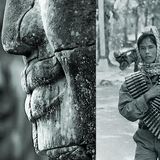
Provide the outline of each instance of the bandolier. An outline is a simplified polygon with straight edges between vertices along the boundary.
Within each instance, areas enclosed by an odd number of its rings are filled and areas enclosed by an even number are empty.
[[[159,140],[160,138],[160,97],[157,97],[155,98],[149,102],[150,107],[149,108],[145,115],[141,118],[141,121],[145,124],[149,131],[151,131]],[[139,71],[132,74],[125,79],[127,87],[131,96],[135,99],[147,92],[149,89],[146,82],[144,75]],[[158,84],[160,84],[160,75],[158,79]]]

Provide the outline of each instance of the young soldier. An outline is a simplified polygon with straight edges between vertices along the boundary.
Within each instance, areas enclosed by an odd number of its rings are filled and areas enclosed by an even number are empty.
[[[160,91],[160,43],[158,31],[156,27],[152,26],[151,27],[147,27],[145,31],[141,35],[138,39],[137,44],[138,49],[137,51],[140,63],[139,64],[139,71],[136,72],[125,78],[125,82],[122,85],[120,89],[119,102],[118,106],[120,114],[130,121],[134,121],[139,120],[139,126],[134,136],[134,140],[137,145],[135,157],[135,160],[157,160],[157,158],[160,158],[160,110],[159,112],[160,106]]]

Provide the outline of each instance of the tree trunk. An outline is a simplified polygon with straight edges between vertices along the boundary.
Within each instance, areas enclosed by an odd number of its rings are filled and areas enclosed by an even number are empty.
[[[155,25],[155,16],[153,16],[152,19],[152,25]]]
[[[128,33],[128,14],[129,4],[129,0],[127,0],[125,13],[124,16],[124,39],[123,46],[125,46],[128,40],[127,31]]]
[[[137,41],[138,33],[138,26],[139,22],[138,24],[139,20],[138,7],[136,7],[135,12],[136,21],[135,24],[135,41]]]
[[[109,57],[109,53],[110,53],[109,49],[109,45],[110,31],[110,22],[109,24],[110,15],[109,2],[106,0],[104,0],[104,25],[105,39],[105,54],[104,58],[106,58],[109,66],[113,66],[113,65],[110,60]]]
[[[149,25],[148,24],[148,8],[146,6],[145,13],[145,26]]]

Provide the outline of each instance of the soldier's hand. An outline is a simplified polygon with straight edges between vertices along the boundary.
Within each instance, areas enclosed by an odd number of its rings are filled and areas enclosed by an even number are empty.
[[[160,85],[154,85],[154,86],[150,88],[151,89],[147,91],[144,95],[145,98],[147,102],[152,99],[158,96],[160,96]]]

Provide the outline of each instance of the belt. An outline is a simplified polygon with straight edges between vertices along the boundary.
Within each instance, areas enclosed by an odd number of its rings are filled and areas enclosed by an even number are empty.
[[[145,125],[141,123],[140,125],[139,123],[139,128],[141,129],[148,130],[148,127]]]

